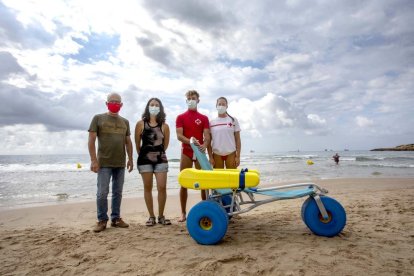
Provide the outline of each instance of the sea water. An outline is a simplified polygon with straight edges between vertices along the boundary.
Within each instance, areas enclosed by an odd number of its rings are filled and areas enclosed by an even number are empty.
[[[96,174],[90,171],[89,155],[2,155],[0,159],[0,209],[7,209],[95,200],[96,190]],[[261,175],[261,184],[277,186],[281,183],[290,183],[338,178],[395,177],[409,178],[414,177],[414,152],[390,152],[348,151],[338,152],[341,157],[337,166],[331,157],[336,153],[331,151],[311,152],[300,152],[252,153],[242,155],[240,168],[258,169]],[[143,183],[135,167],[131,173],[126,172],[123,197],[143,197]],[[167,184],[168,194],[177,194],[180,188],[177,178],[179,171],[179,158],[170,158]],[[312,160],[314,165],[308,165],[307,160]]]

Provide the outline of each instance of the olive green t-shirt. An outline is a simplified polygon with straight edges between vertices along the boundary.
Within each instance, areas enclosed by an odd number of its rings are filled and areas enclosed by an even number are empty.
[[[112,116],[105,113],[96,115],[93,118],[88,131],[97,133],[98,141],[98,156],[97,156],[100,167],[126,167],[126,137],[130,135],[130,129],[128,120],[120,116]]]

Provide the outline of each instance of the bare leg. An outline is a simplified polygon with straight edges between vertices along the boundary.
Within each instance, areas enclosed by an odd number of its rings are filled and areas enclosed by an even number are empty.
[[[226,169],[236,169],[237,167],[235,166],[235,162],[236,152],[234,152],[228,155],[226,161],[225,159]]]
[[[179,220],[179,222],[184,222],[186,219],[186,206],[188,195],[187,189],[182,187],[180,189],[180,195],[181,213],[181,217]],[[180,171],[187,168],[192,168],[193,163],[192,159],[184,154],[181,154],[180,167]]]
[[[202,200],[206,200],[207,199],[206,192],[205,190],[201,190],[201,198]]]
[[[158,172],[160,173],[155,173],[156,183],[157,181],[158,199],[159,217],[162,217],[164,214],[165,205],[167,197],[166,187],[167,177],[167,172]]]
[[[224,162],[221,157],[222,156],[213,153],[213,156],[215,164],[214,168],[218,168],[223,169],[224,167]]]
[[[184,222],[186,219],[186,206],[188,195],[187,188],[180,187],[180,196],[181,212],[181,216],[179,220],[179,222]]]
[[[145,201],[150,217],[154,217],[153,200],[152,194],[153,180],[153,173],[151,172],[146,172],[148,173],[143,173],[141,174],[144,184],[144,197]]]

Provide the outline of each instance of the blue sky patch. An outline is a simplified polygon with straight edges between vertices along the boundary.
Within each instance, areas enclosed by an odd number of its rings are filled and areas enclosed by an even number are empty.
[[[363,47],[378,47],[385,44],[389,43],[389,42],[386,37],[380,34],[371,34],[367,35],[361,35],[353,37],[352,42],[354,46],[365,48]]]
[[[392,70],[385,72],[385,76],[392,78],[396,78],[400,76],[400,73],[397,71]]]
[[[83,46],[77,54],[68,55],[69,57],[84,63],[88,63],[93,61],[104,60],[108,59],[111,54],[115,52],[120,43],[120,36],[116,35],[112,36],[104,34],[94,34],[88,36],[88,40],[84,40],[79,38],[73,38],[74,41]]]

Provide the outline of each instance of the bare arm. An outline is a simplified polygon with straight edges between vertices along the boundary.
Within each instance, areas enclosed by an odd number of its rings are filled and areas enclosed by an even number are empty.
[[[207,150],[210,160],[212,158],[212,154],[213,154],[211,145],[210,144],[207,148]]]
[[[200,150],[203,152],[205,152],[205,151],[210,145],[211,136],[210,135],[210,129],[206,128],[203,131],[203,135],[204,143],[201,145],[199,145]]]
[[[183,128],[176,128],[176,131],[177,139],[181,142],[185,144],[190,144],[190,139],[184,136],[183,132]]]
[[[131,172],[133,169],[133,149],[132,142],[130,136],[126,136],[126,149],[128,157],[127,166],[128,172]]]
[[[164,150],[166,151],[169,145],[170,137],[170,132],[169,125],[166,123],[164,123]]]
[[[91,168],[90,166],[91,171],[97,173],[99,169],[99,164],[97,159],[95,141],[96,141],[97,133],[95,132],[91,132],[90,130],[89,134],[88,143],[88,148],[91,161]]]
[[[236,151],[235,161],[235,165],[237,168],[240,164],[241,147],[241,144],[240,131],[238,131],[234,133],[235,137]]]
[[[135,129],[135,142],[137,154],[139,154],[141,146],[141,136],[143,129],[144,125],[142,120],[138,122],[137,123]]]
[[[215,163],[213,155],[212,147],[211,143],[212,145],[212,136],[210,131],[210,142],[208,146],[207,145],[207,150],[209,158],[210,163],[214,168]]]

